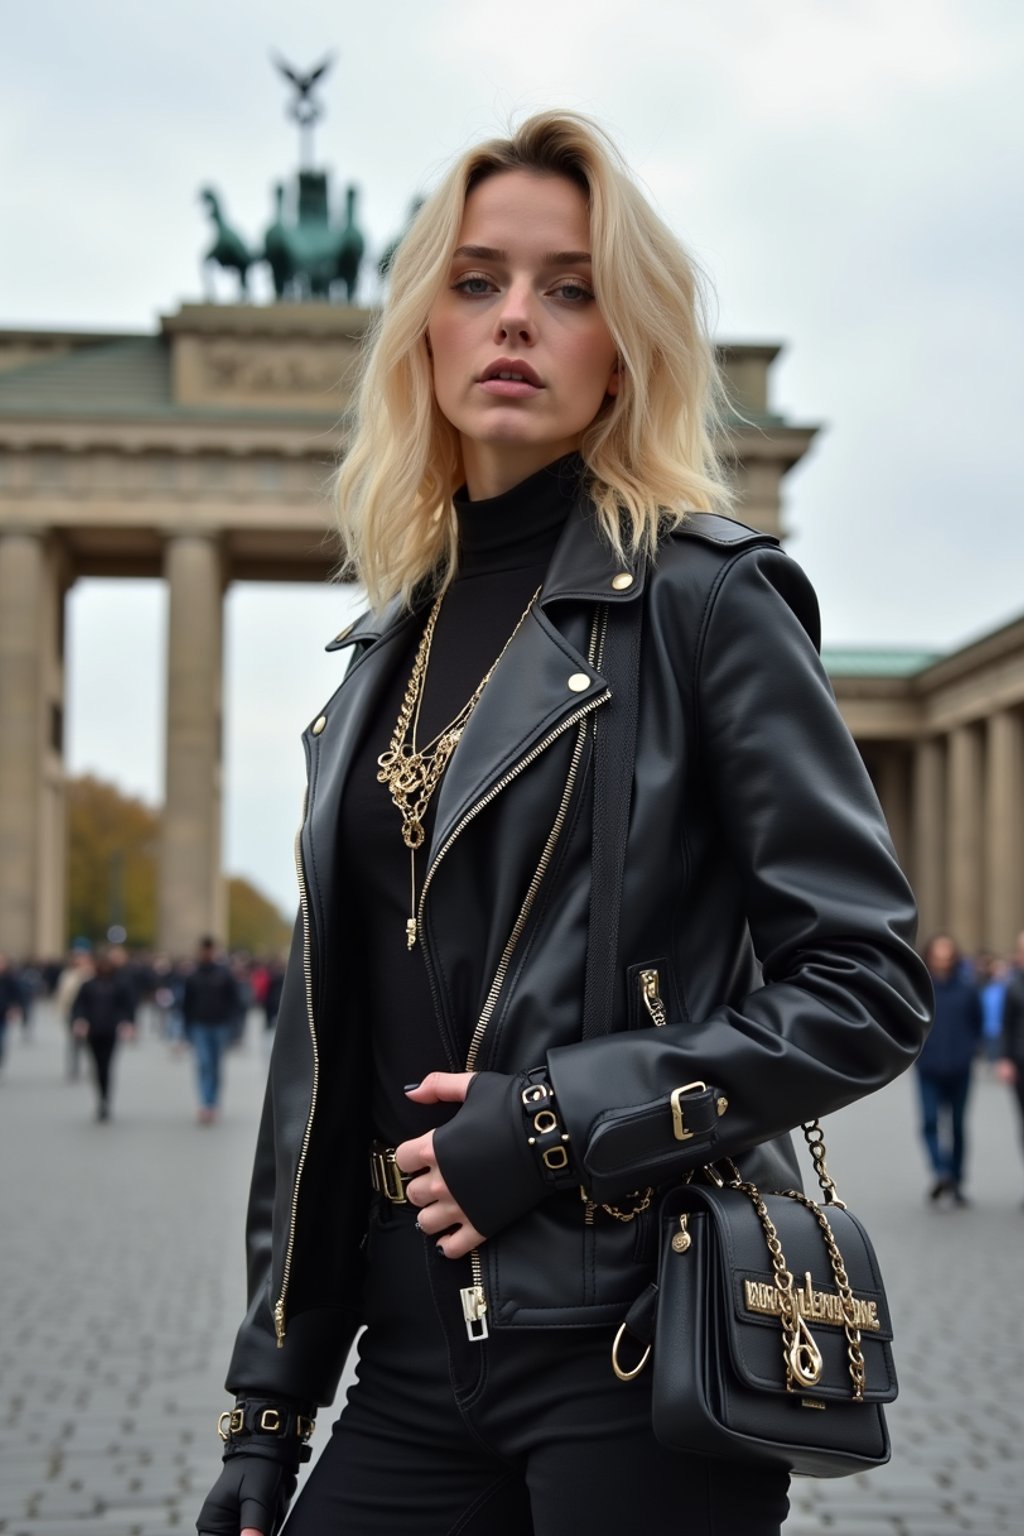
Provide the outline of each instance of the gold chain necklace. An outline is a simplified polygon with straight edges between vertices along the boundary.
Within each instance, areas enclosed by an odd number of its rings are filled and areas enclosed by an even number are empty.
[[[541,590],[538,586],[497,657],[466,703],[427,745],[417,748],[416,738],[434,632],[445,593],[439,594],[426,621],[388,749],[378,757],[377,781],[387,785],[392,799],[402,818],[401,836],[410,853],[411,909],[406,924],[407,947],[412,950],[417,938],[415,853],[425,840],[423,817],[469,719],[489,679],[536,602]]]

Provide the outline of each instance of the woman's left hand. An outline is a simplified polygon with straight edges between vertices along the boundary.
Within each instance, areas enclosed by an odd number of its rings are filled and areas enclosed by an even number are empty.
[[[447,1258],[462,1258],[486,1239],[475,1229],[450,1192],[437,1164],[433,1147],[434,1135],[432,1131],[423,1136],[405,1141],[396,1148],[395,1161],[402,1172],[418,1174],[406,1185],[406,1194],[411,1203],[422,1209],[416,1225],[427,1235],[446,1233],[455,1226],[458,1230],[438,1239],[437,1245]],[[432,1072],[414,1089],[407,1090],[407,1096],[416,1103],[463,1102],[474,1073]]]

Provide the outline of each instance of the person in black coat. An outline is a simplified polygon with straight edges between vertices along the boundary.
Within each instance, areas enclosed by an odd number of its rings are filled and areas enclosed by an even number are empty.
[[[182,1005],[185,1031],[195,1053],[199,1099],[198,1119],[200,1124],[209,1125],[216,1119],[222,1090],[223,1058],[230,1045],[238,1038],[240,1021],[244,1019],[244,1002],[237,982],[228,965],[218,959],[216,942],[209,936],[200,939],[197,964],[185,982]]]
[[[962,974],[962,961],[956,941],[950,935],[938,934],[929,941],[923,953],[934,987],[935,1009],[933,1026],[916,1063],[921,1107],[921,1132],[935,1179],[928,1194],[935,1203],[948,1196],[956,1206],[968,1203],[963,1190],[966,1145],[965,1123],[972,1068],[983,1030],[983,1011],[978,988]]]
[[[103,951],[97,956],[95,976],[83,983],[75,1001],[72,1027],[76,1037],[85,1040],[92,1056],[97,1097],[96,1118],[103,1123],[110,1119],[110,1096],[113,1060],[119,1041],[135,1036],[135,998],[131,987],[109,952]]]
[[[1003,1003],[1002,1024],[997,1071],[999,1078],[1013,1089],[1019,1107],[1022,1136],[1024,1136],[1024,932],[1020,932],[1016,942],[1013,968],[1008,979]]]
[[[10,965],[5,955],[0,954],[0,1069],[3,1065],[5,1052],[6,1033],[8,1024],[24,1016],[25,1001],[18,975]]]

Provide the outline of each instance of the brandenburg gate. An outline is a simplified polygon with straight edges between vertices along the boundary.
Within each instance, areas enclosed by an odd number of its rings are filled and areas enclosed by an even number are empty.
[[[190,950],[199,931],[226,932],[221,856],[222,603],[230,581],[326,579],[337,557],[329,533],[328,481],[340,448],[355,359],[371,312],[338,304],[282,302],[272,305],[186,305],[150,335],[0,331],[0,950],[17,957],[58,955],[65,946],[64,683],[64,600],[79,576],[163,577],[169,589],[165,798],[158,874],[160,946],[176,955]],[[917,888],[926,927],[951,925],[964,945],[1006,948],[1024,919],[1024,617],[952,656],[860,651],[826,655],[836,692],[881,794],[901,856]],[[769,379],[776,346],[740,345],[720,348],[737,413],[728,430],[742,520],[779,533],[781,478],[806,452],[816,429],[785,421],[770,408]]]

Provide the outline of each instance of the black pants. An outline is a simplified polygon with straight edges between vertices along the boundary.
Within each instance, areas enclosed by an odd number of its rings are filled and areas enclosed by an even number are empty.
[[[104,1108],[109,1102],[111,1079],[111,1067],[118,1041],[117,1032],[97,1031],[94,1027],[88,1035],[88,1046],[93,1059],[95,1081],[97,1088],[99,1105]]]
[[[786,1474],[671,1453],[656,1443],[650,1428],[650,1374],[625,1385],[614,1377],[610,1362],[611,1330],[498,1331],[476,1344],[467,1338],[458,1289],[470,1283],[469,1261],[447,1261],[414,1226],[416,1210],[375,1201],[369,1240],[366,1329],[359,1342],[358,1378],[286,1525],[285,1536],[562,1536],[574,1532],[608,1536],[646,1530],[671,1530],[674,1536],[777,1536],[788,1509]]]
[[[1016,1065],[1017,1073],[1013,1088],[1018,1105],[1022,1143],[1024,1143],[1024,1061],[1018,1061]]]

